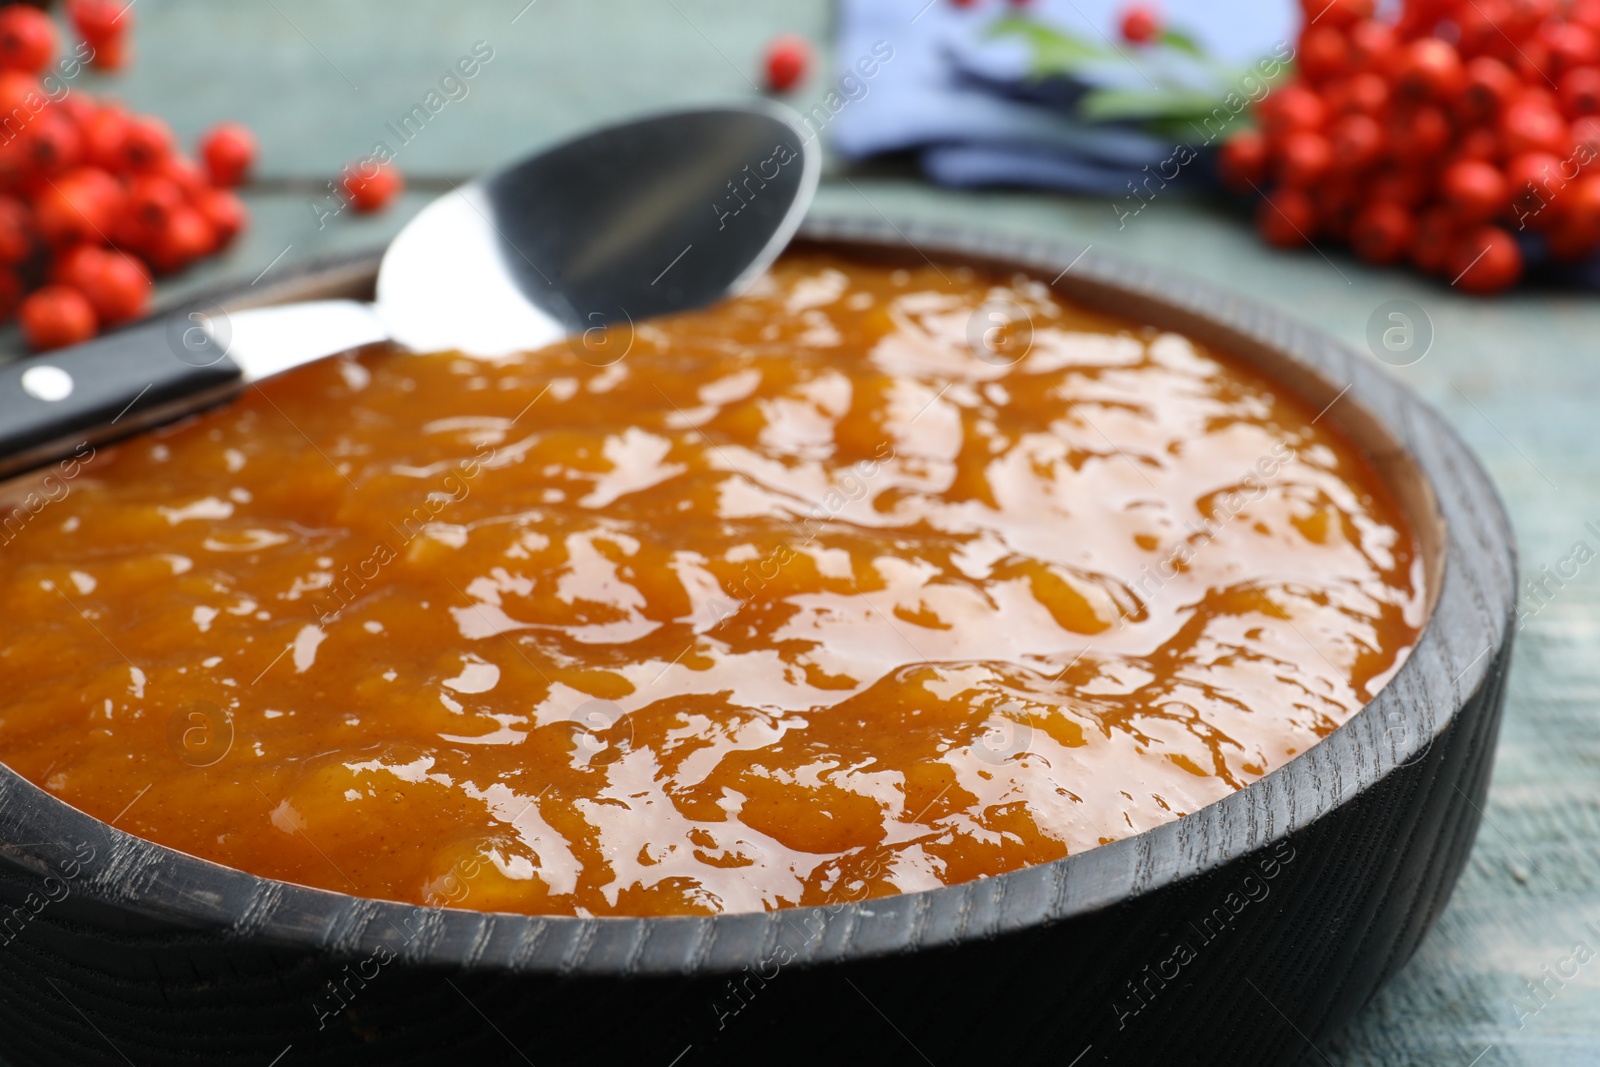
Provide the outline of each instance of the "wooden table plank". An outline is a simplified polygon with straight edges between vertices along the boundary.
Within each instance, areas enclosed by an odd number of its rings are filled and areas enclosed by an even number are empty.
[[[320,176],[369,151],[378,138],[398,148],[400,165],[411,175],[466,175],[515,157],[530,148],[609,119],[637,112],[751,94],[765,40],[786,29],[823,39],[831,16],[825,3],[760,0],[735,5],[693,0],[500,0],[468,4],[421,0],[327,2],[323,0],[139,0],[138,56],[132,68],[110,82],[132,106],[160,111],[187,142],[220,116],[247,118],[262,138],[264,178]],[[494,52],[460,101],[447,103],[409,144],[401,145],[385,126],[405,115],[478,40]]]
[[[398,156],[410,177],[438,187],[594,123],[657,107],[747,95],[762,43],[781,29],[825,38],[832,15],[823,0],[719,4],[706,0],[538,0],[515,20],[526,0],[457,4],[436,0],[234,0],[139,0],[138,61],[124,78],[82,80],[166,116],[186,141],[219,117],[242,117],[263,137],[263,184],[248,194],[255,228],[227,255],[161,287],[168,299],[220,279],[248,279],[319,254],[379,245],[434,193],[417,191],[381,217],[336,219],[319,230],[308,200],[343,161],[360,155],[478,39],[496,49],[464,100],[448,104]],[[1477,849],[1446,914],[1415,958],[1354,1025],[1307,1060],[1349,1067],[1376,1065],[1571,1065],[1600,1063],[1600,955],[1551,990],[1539,1011],[1519,1020],[1520,1006],[1539,1007],[1526,989],[1583,943],[1600,953],[1600,730],[1595,729],[1600,693],[1600,562],[1591,562],[1559,588],[1520,635],[1495,780]],[[1394,371],[1442,409],[1480,456],[1508,499],[1528,575],[1558,564],[1579,540],[1600,554],[1600,479],[1590,461],[1600,383],[1600,302],[1590,295],[1533,290],[1482,302],[1403,272],[1371,270],[1339,256],[1265,250],[1237,219],[1173,196],[1157,200],[1121,227],[1110,202],[1021,193],[955,194],[902,179],[853,175],[853,185],[836,172],[819,199],[830,211],[961,222],[1090,241],[1100,251],[1188,272],[1292,311],[1364,350],[1367,319],[1385,301],[1407,298],[1426,310],[1436,329],[1434,348],[1421,363]],[[815,79],[800,103],[821,95]]]

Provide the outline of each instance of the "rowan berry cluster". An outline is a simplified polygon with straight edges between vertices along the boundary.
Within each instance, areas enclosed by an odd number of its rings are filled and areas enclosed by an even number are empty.
[[[245,127],[225,122],[200,140],[200,165],[179,152],[171,130],[159,119],[67,87],[55,73],[43,74],[57,62],[57,25],[38,8],[15,3],[0,8],[0,320],[17,312],[27,341],[38,350],[85,341],[101,329],[137,318],[148,309],[152,274],[173,273],[227,245],[246,223],[246,210],[231,189],[245,179],[256,155],[255,139]],[[67,13],[88,46],[77,53],[102,58],[107,47],[121,49],[132,17],[122,4],[76,0]]]
[[[1376,17],[1374,0],[1302,0],[1306,21],[1298,39],[1296,79],[1267,96],[1257,108],[1260,127],[1240,132],[1224,145],[1218,162],[1225,182],[1237,190],[1259,192],[1257,227],[1268,242],[1285,247],[1323,240],[1347,243],[1362,259],[1379,264],[1407,261],[1470,292],[1491,293],[1515,284],[1523,271],[1523,248],[1514,234],[1536,233],[1552,260],[1573,261],[1600,251],[1600,171],[1589,168],[1600,154],[1600,0],[1405,0],[1392,20]]]

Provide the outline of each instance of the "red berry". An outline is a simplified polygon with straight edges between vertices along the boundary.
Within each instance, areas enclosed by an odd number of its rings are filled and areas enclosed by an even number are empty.
[[[1461,228],[1459,222],[1448,208],[1436,206],[1426,210],[1418,217],[1415,234],[1411,243],[1410,257],[1413,264],[1424,273],[1437,274],[1444,270]]]
[[[30,168],[25,146],[20,137],[7,142],[0,138],[0,191],[14,193],[27,199],[23,185],[34,178]]]
[[[1556,212],[1545,210],[1560,197],[1573,176],[1570,166],[1554,154],[1536,151],[1518,154],[1507,162],[1505,176],[1511,219],[1517,228],[1543,229],[1555,221]]]
[[[1486,294],[1500,291],[1513,285],[1521,277],[1523,260],[1519,246],[1509,233],[1495,226],[1481,226],[1472,229],[1458,239],[1445,268],[1452,280],[1451,284],[1469,293]]]
[[[1311,192],[1312,200],[1316,213],[1316,232],[1338,241],[1346,241],[1360,206],[1356,197],[1356,190],[1350,183],[1336,180],[1331,180],[1322,183]]]
[[[1476,127],[1461,135],[1457,140],[1453,157],[1460,159],[1476,159],[1488,162],[1498,162],[1501,157],[1501,141],[1493,131],[1484,127]]]
[[[1352,225],[1350,237],[1352,248],[1362,259],[1375,264],[1388,264],[1400,259],[1410,246],[1416,228],[1410,211],[1400,204],[1392,201],[1379,201],[1369,205],[1358,214]]]
[[[1600,116],[1586,115],[1578,118],[1572,123],[1570,134],[1573,146],[1573,159],[1580,165],[1587,165],[1600,158]]]
[[[1370,202],[1392,202],[1408,209],[1413,209],[1423,202],[1429,191],[1427,180],[1415,170],[1395,170],[1382,173],[1372,179],[1367,188],[1367,195]]]
[[[125,218],[133,232],[154,235],[164,230],[173,213],[185,205],[186,199],[184,191],[172,180],[159,172],[136,175],[126,186]]]
[[[9,196],[0,196],[0,264],[13,266],[29,258],[35,250],[37,237],[32,213],[23,201]]]
[[[97,325],[94,310],[87,297],[75,289],[60,285],[45,285],[22,300],[19,312],[23,335],[34,350],[49,350],[86,341],[95,336]]]
[[[84,92],[67,95],[54,102],[54,107],[67,116],[78,128],[81,134],[85,130],[89,122],[99,110],[99,106]]]
[[[83,138],[76,125],[66,114],[47,106],[24,131],[21,139],[24,144],[29,166],[41,175],[52,175],[82,162],[84,153]]]
[[[49,281],[54,284],[64,285],[85,292],[85,284],[100,268],[102,263],[111,253],[99,245],[79,244],[64,250],[53,262],[49,271]]]
[[[112,251],[103,253],[77,285],[89,300],[99,321],[106,325],[115,325],[142,317],[148,310],[152,286],[148,273],[137,260],[120,252]]]
[[[1364,72],[1355,74],[1334,85],[1328,87],[1327,96],[1328,102],[1334,112],[1343,114],[1356,113],[1380,117],[1386,112],[1390,95],[1388,82],[1379,75],[1371,72]]]
[[[1553,86],[1541,82],[1524,85],[1516,96],[1516,102],[1520,102],[1545,109],[1559,111],[1560,104],[1558,96]]]
[[[1119,18],[1120,31],[1124,40],[1134,44],[1148,44],[1158,39],[1163,31],[1162,20],[1159,12],[1153,5],[1141,3],[1132,3],[1124,7]]]
[[[1315,229],[1316,211],[1310,197],[1299,189],[1277,190],[1272,196],[1263,198],[1257,208],[1256,221],[1258,230],[1268,243],[1278,247],[1289,248],[1298,247],[1311,240]]]
[[[109,72],[123,70],[131,58],[131,47],[127,35],[116,35],[100,41],[90,42],[93,51],[88,58],[89,65],[97,69]]]
[[[1479,121],[1496,116],[1517,94],[1522,84],[1516,73],[1502,61],[1489,56],[1478,56],[1469,61],[1465,67],[1466,80],[1460,103],[1460,112],[1466,121]]]
[[[122,164],[122,149],[130,118],[125,109],[114,103],[97,109],[84,125],[85,154],[87,162],[107,170],[118,170]]]
[[[81,242],[105,243],[120,211],[123,197],[121,187],[108,173],[93,167],[78,167],[51,181],[35,202],[39,227],[46,239],[58,247]]]
[[[1397,159],[1409,166],[1430,166],[1450,145],[1453,133],[1450,122],[1441,108],[1429,105],[1408,110],[1397,115],[1398,125],[1390,141]]]
[[[48,66],[54,58],[56,47],[56,35],[53,22],[42,10],[22,4],[10,4],[0,9],[0,66],[36,73]]]
[[[1258,109],[1258,114],[1269,137],[1277,140],[1295,130],[1319,130],[1327,118],[1327,109],[1321,97],[1303,85],[1289,84],[1265,97]]]
[[[1460,90],[1465,78],[1464,69],[1459,55],[1453,45],[1439,38],[1429,37],[1412,41],[1404,46],[1399,54],[1396,87],[1401,96],[1419,101],[1450,102]]]
[[[1523,41],[1514,49],[1514,55],[1504,57],[1524,80],[1532,84],[1547,84],[1556,72],[1555,63],[1546,44],[1537,38]]]
[[[1558,94],[1563,112],[1570,119],[1576,119],[1582,116],[1600,113],[1600,67],[1585,66],[1567,70],[1558,80]]]
[[[1301,188],[1306,188],[1318,182],[1332,167],[1334,160],[1333,151],[1328,138],[1318,133],[1302,130],[1292,132],[1284,138],[1278,162],[1278,174],[1286,184]]]
[[[131,27],[133,18],[132,4],[125,5],[119,0],[69,0],[67,7],[69,17],[80,35],[98,49],[101,43],[120,37]]]
[[[1569,149],[1569,133],[1566,122],[1556,110],[1539,100],[1523,97],[1510,104],[1502,113],[1498,127],[1504,151],[1507,156],[1530,151],[1545,151],[1558,154]]]
[[[1348,40],[1342,31],[1330,24],[1310,24],[1301,33],[1296,58],[1299,71],[1310,83],[1324,82],[1343,76],[1351,70],[1353,60]]]
[[[1466,223],[1481,223],[1492,219],[1504,209],[1507,203],[1508,189],[1505,178],[1499,169],[1488,163],[1475,160],[1462,160],[1451,164],[1443,173],[1440,184],[1441,199]]]
[[[204,191],[213,187],[201,170],[193,161],[177,153],[171,153],[153,171],[172,181],[191,199],[197,196]]]
[[[1381,73],[1389,69],[1398,46],[1398,41],[1394,28],[1385,23],[1368,19],[1357,23],[1349,29],[1349,38],[1354,68],[1359,71]]]
[[[765,80],[768,90],[775,93],[787,93],[796,87],[805,77],[811,61],[811,51],[809,43],[802,37],[792,34],[785,34],[777,37],[767,46],[764,62]]]
[[[1218,159],[1220,176],[1227,187],[1237,192],[1246,192],[1266,179],[1268,152],[1266,139],[1258,130],[1249,129],[1235,134],[1223,144]]]
[[[247,225],[248,213],[240,198],[227,189],[209,189],[195,197],[195,206],[211,225],[217,249],[226,246]]]
[[[1588,66],[1600,61],[1600,40],[1593,31],[1584,26],[1568,22],[1553,21],[1543,25],[1539,31],[1555,70],[1563,72],[1577,67]]]
[[[196,209],[185,206],[175,211],[148,250],[148,261],[157,272],[165,274],[175,273],[214,250],[215,235],[207,219]]]
[[[1555,258],[1568,262],[1584,258],[1600,245],[1600,175],[1587,175],[1581,177],[1565,190],[1558,206],[1560,218],[1559,224],[1547,228],[1545,235],[1546,244]]]
[[[1371,19],[1375,10],[1375,0],[1302,0],[1302,9],[1308,24],[1323,24],[1342,29],[1348,28],[1362,21]]]
[[[1506,34],[1514,39],[1531,34],[1541,25],[1555,16],[1559,0],[1512,0],[1509,5],[1510,15],[1502,26]]]
[[[229,188],[240,185],[254,163],[257,151],[257,141],[251,130],[240,123],[228,122],[213,127],[201,141],[200,154],[213,185]]]
[[[1512,18],[1509,0],[1475,0],[1470,4],[1460,5],[1459,10],[1448,13],[1459,34],[1458,48],[1463,55],[1472,56],[1488,55],[1503,59],[1515,56],[1515,48],[1502,29]]]
[[[170,129],[165,122],[152,116],[137,115],[131,117],[127,122],[119,149],[122,167],[130,171],[152,169],[161,165],[172,151],[173,137]]]
[[[1600,33],[1600,0],[1571,0],[1566,15],[1569,21],[1585,26]]]
[[[1579,171],[1574,161],[1561,159],[1553,154],[1544,152],[1525,152],[1512,157],[1505,166],[1508,200],[1514,208],[1537,209],[1560,198],[1563,191],[1578,177]]]
[[[0,117],[11,119],[14,129],[17,122],[16,116],[20,109],[21,116],[29,116],[37,109],[38,103],[45,99],[41,83],[35,75],[23,71],[0,68]],[[29,107],[30,97],[35,106]]]
[[[345,168],[342,186],[354,210],[364,213],[377,211],[385,207],[402,191],[404,183],[400,172],[390,163],[375,162],[368,160],[349,165]]]
[[[1328,137],[1336,168],[1347,171],[1361,170],[1378,161],[1384,150],[1385,141],[1382,128],[1375,119],[1365,114],[1349,114],[1338,119],[1330,129]]]

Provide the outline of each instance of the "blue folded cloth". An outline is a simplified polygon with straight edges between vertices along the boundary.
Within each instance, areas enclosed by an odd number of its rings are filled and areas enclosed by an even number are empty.
[[[1128,124],[1085,121],[1071,113],[1074,99],[1084,88],[1142,89],[1157,80],[1199,85],[1216,74],[1178,54],[1156,56],[1120,41],[1116,18],[1123,4],[1110,0],[1038,0],[1017,8],[1004,0],[979,0],[961,7],[948,0],[841,0],[837,56],[838,77],[827,105],[813,111],[810,122],[825,129],[835,150],[850,160],[899,151],[913,151],[930,180],[956,186],[1017,185],[1096,193],[1121,193],[1135,176],[1173,156],[1174,141]],[[1293,41],[1300,14],[1293,0],[1242,0],[1224,4],[1171,0],[1162,6],[1167,22],[1192,37],[1210,58],[1242,67]],[[1070,85],[1040,84],[1030,76],[1033,48],[1017,36],[993,37],[988,31],[999,18],[1016,11],[1106,49],[1110,57],[1077,74]]]

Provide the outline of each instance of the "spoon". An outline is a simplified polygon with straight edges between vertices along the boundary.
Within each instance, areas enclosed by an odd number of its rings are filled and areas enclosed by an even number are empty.
[[[751,104],[665,113],[604,128],[533,155],[438,198],[407,224],[382,255],[374,303],[334,300],[161,316],[86,343],[0,367],[0,477],[196,412],[284,369],[385,339],[419,352],[453,349],[486,356],[537,348],[569,336],[579,357],[601,365],[621,357],[631,324],[648,317],[706,306],[741,290],[775,260],[798,226],[816,187],[820,158],[795,114],[779,105]]]

